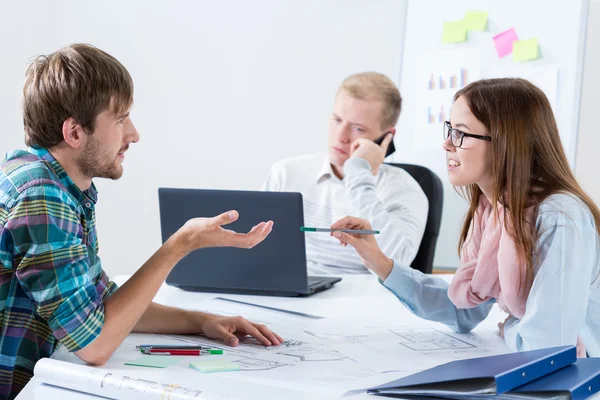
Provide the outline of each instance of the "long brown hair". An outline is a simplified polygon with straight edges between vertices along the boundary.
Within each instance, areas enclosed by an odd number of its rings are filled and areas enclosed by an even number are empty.
[[[505,227],[517,246],[520,257],[526,262],[526,281],[520,283],[521,290],[528,290],[534,280],[534,255],[538,234],[526,219],[526,209],[534,206],[534,215],[537,215],[539,204],[550,195],[558,193],[569,193],[581,199],[587,205],[594,218],[596,228],[600,234],[600,212],[598,208],[577,182],[570,168],[562,145],[557,126],[549,101],[543,92],[527,80],[515,78],[477,80],[457,92],[454,99],[464,98],[475,117],[485,125],[491,137],[493,190],[491,202],[496,213],[498,203],[503,204]],[[470,203],[459,240],[459,254],[467,238],[482,192],[475,183],[462,189],[463,195]]]

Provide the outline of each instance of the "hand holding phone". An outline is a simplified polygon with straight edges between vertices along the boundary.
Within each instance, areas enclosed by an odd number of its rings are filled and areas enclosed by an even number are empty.
[[[396,151],[393,139],[392,139],[386,151],[385,157],[387,157],[392,154]],[[378,138],[373,141],[380,146],[381,144],[387,135],[390,134],[391,136],[392,132],[388,131]]]
[[[366,160],[370,165],[374,176],[378,173],[380,165],[384,162],[386,157],[395,151],[393,144],[392,137],[387,138],[387,135],[392,135],[392,132],[386,132],[385,134],[375,140],[371,140],[366,138],[360,138],[354,141],[351,146],[351,158],[356,157]],[[382,143],[389,143],[386,150],[382,147]]]

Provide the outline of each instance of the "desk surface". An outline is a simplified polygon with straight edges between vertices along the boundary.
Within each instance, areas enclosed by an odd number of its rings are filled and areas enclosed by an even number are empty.
[[[306,298],[288,298],[239,295],[222,295],[211,293],[194,293],[163,285],[154,300],[158,303],[190,309],[195,309],[195,305],[207,300],[219,297],[296,311],[326,318],[329,321],[343,321],[361,327],[372,321],[399,321],[408,326],[421,320],[414,316],[386,289],[371,275],[353,275],[347,276],[331,289]],[[235,385],[228,379],[230,375],[226,374],[211,374],[210,380],[202,384],[211,386],[211,382],[217,382],[213,388],[202,387],[206,390],[217,390],[224,385],[230,390],[226,395],[235,396],[239,391],[241,398],[250,398],[253,391],[260,394],[260,398],[316,399],[315,393],[303,393],[298,390],[287,391],[285,387],[274,387],[265,392],[264,386],[258,387],[251,382],[235,380]],[[17,399],[58,399],[62,400],[81,399],[97,399],[98,397],[70,391],[41,384],[34,378],[19,395]],[[495,308],[488,318],[475,330],[485,335],[496,335],[496,323],[504,319],[502,313]],[[65,356],[64,352],[61,359],[71,362],[81,363],[74,355]],[[110,362],[104,368],[118,370],[122,367],[122,363],[118,365]],[[116,276],[115,280],[119,285],[127,280],[129,276]],[[296,322],[297,326],[287,326],[288,332],[304,328]],[[450,279],[450,276],[437,275],[445,279]],[[169,370],[161,370],[165,377]],[[246,316],[243,310],[238,313]],[[325,398],[334,398],[339,396],[329,396]],[[359,396],[354,399],[363,398]]]

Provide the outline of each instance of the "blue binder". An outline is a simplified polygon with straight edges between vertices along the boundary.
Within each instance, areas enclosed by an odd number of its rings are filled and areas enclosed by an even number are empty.
[[[492,356],[453,361],[368,390],[369,394],[397,396],[405,395],[416,396],[451,397],[490,396],[504,393],[573,364],[576,360],[576,346],[562,346],[557,347]]]
[[[570,400],[582,400],[600,391],[600,358],[585,358],[583,359],[578,359],[575,363],[560,370],[552,374],[538,379],[528,384],[524,385],[504,394],[494,397],[494,399],[519,399],[552,398]]]

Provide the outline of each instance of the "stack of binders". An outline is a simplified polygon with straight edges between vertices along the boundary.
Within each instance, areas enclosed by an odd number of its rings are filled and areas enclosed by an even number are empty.
[[[455,361],[414,374],[368,390],[367,392],[374,395],[396,398],[421,400],[430,399],[458,399],[467,400],[504,399],[508,400],[521,399],[538,399],[583,400],[598,392],[600,388],[600,358],[577,359],[575,346],[564,346],[537,350]]]

